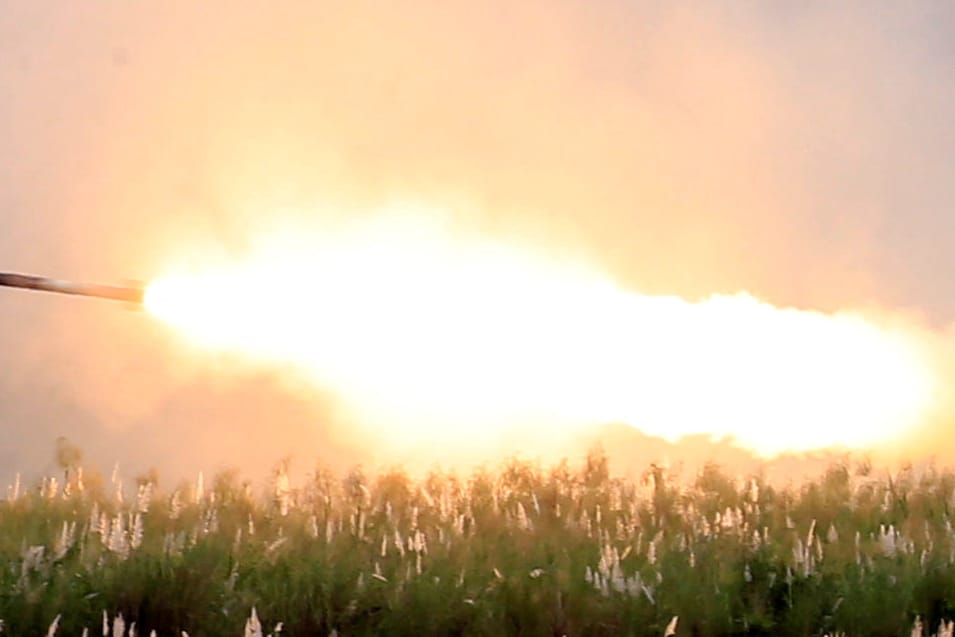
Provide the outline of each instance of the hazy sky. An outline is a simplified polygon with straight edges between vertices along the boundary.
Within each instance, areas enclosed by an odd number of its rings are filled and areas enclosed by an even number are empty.
[[[273,225],[379,207],[406,198],[449,209],[474,229],[592,261],[635,290],[695,297],[744,289],[775,304],[827,310],[868,306],[916,311],[938,327],[955,323],[955,291],[947,274],[955,270],[955,118],[955,4],[880,2],[437,2],[52,2],[0,0],[0,269],[103,281],[149,280],[172,262],[203,254],[243,255],[251,236]],[[333,400],[291,385],[273,372],[231,370],[230,362],[195,355],[147,316],[98,302],[0,292],[0,474],[51,466],[53,439],[68,434],[98,461],[191,472],[203,458],[262,469],[289,451],[338,460],[356,444],[341,439]]]

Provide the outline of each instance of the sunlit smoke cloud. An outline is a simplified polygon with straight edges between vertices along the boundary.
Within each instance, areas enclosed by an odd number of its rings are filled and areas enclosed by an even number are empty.
[[[673,441],[692,433],[731,438],[762,455],[829,447],[864,448],[898,437],[924,417],[937,391],[935,371],[916,340],[859,314],[777,308],[743,293],[690,302],[676,297],[648,296],[623,288],[599,270],[403,214],[393,214],[316,233],[274,234],[248,259],[197,272],[174,274],[153,283],[147,291],[147,308],[205,348],[237,352],[259,362],[291,364],[343,398],[356,418],[388,441],[452,447],[494,442],[513,428],[532,428],[545,438],[600,423],[623,422]]]

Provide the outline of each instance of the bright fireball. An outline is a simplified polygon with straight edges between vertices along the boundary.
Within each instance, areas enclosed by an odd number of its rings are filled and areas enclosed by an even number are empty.
[[[777,308],[747,295],[715,296],[700,302],[643,295],[620,287],[601,272],[485,240],[464,238],[441,227],[400,220],[378,220],[320,236],[274,237],[247,261],[163,277],[148,287],[145,306],[202,347],[239,353],[256,361],[295,365],[322,387],[335,392],[358,418],[395,438],[429,436],[467,444],[518,427],[537,427],[543,436],[597,423],[623,422],[671,440],[699,433],[730,437],[763,455],[832,446],[863,447],[893,438],[921,419],[936,388],[932,371],[916,345],[903,334],[859,316]]]

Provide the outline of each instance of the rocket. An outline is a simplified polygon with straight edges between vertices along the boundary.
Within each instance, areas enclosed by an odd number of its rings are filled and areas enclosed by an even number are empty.
[[[0,272],[0,286],[11,287],[66,294],[101,298],[141,305],[144,298],[144,288],[81,283],[30,275]]]

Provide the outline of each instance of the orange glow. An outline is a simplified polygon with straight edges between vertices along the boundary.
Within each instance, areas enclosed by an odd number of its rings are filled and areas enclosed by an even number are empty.
[[[393,441],[429,439],[436,444],[474,444],[505,436],[510,429],[531,427],[544,438],[598,423],[624,422],[672,441],[695,432],[730,437],[763,455],[833,446],[857,448],[893,439],[922,418],[935,396],[935,373],[912,338],[862,316],[777,308],[747,295],[715,296],[696,303],[673,297],[647,296],[623,289],[601,271],[487,240],[462,236],[446,226],[397,215],[315,233],[298,231],[271,235],[247,260],[161,278],[148,287],[145,304],[151,313],[179,329],[200,347],[237,353],[259,362],[291,364],[340,397],[355,418]]]

